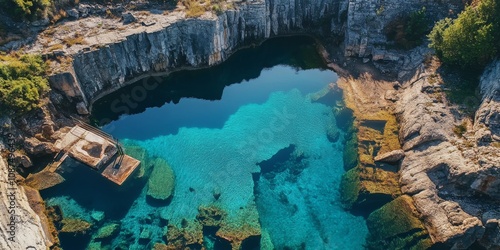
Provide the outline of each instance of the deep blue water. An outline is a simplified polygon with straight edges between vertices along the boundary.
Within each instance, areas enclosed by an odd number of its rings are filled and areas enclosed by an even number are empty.
[[[163,158],[170,164],[175,175],[175,189],[173,197],[168,204],[155,204],[146,198],[148,174],[140,178],[131,178],[121,187],[116,186],[84,166],[69,162],[64,166],[66,182],[41,193],[50,205],[60,205],[64,216],[80,218],[95,224],[95,229],[86,236],[63,235],[61,239],[64,249],[85,249],[100,226],[110,221],[121,222],[121,231],[114,239],[101,243],[100,247],[136,249],[150,249],[155,242],[164,242],[165,226],[169,224],[181,227],[185,221],[195,221],[199,206],[216,205],[227,213],[227,226],[256,225],[261,228],[260,249],[362,249],[367,232],[364,219],[350,214],[341,208],[338,191],[341,176],[344,172],[342,157],[344,132],[337,125],[344,122],[335,117],[334,109],[342,104],[340,92],[332,90],[318,100],[318,94],[330,89],[329,85],[337,80],[335,72],[325,69],[311,38],[275,38],[256,48],[242,50],[220,65],[209,69],[176,72],[166,77],[146,79],[99,100],[93,107],[93,119],[105,131],[120,139],[124,145],[138,145],[144,148],[150,156]],[[206,234],[204,246],[208,249],[213,249],[214,242]],[[147,240],[139,240],[139,235],[146,230],[151,233]],[[105,216],[102,221],[96,220],[102,212]],[[123,99],[123,94],[133,98],[129,101]],[[214,199],[214,192],[220,196]]]

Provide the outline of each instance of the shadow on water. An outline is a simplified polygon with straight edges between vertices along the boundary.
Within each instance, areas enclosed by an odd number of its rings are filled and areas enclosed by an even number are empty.
[[[107,220],[117,220],[122,218],[140,194],[146,182],[144,179],[134,179],[134,173],[121,187],[101,176],[101,174],[87,166],[72,159],[69,157],[57,171],[65,178],[65,182],[51,188],[41,191],[41,195],[44,197],[68,196],[75,200],[82,207],[90,211],[95,210],[104,212]]]
[[[314,39],[305,36],[285,37],[270,39],[257,47],[240,50],[223,63],[213,67],[196,70],[187,70],[176,72],[160,78],[156,77],[150,77],[125,87],[95,102],[92,111],[92,120],[101,126],[118,119],[121,115],[142,113],[149,107],[160,107],[167,103],[177,103],[183,98],[193,98],[209,100],[220,100],[226,86],[259,77],[263,69],[279,65],[288,65],[301,70],[311,69],[326,68],[322,58],[317,52]],[[145,84],[149,86],[154,86],[159,79],[158,86],[151,90],[147,90],[147,99],[132,105],[118,105],[116,100],[122,100],[123,95],[131,95],[135,87]]]

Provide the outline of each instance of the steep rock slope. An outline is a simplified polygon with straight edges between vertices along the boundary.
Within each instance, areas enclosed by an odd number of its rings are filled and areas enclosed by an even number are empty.
[[[443,86],[435,71],[422,66],[414,78],[404,84],[400,99],[397,103],[401,122],[400,136],[406,156],[401,164],[400,179],[402,192],[411,196],[434,242],[440,242],[457,249],[465,249],[477,242],[488,248],[500,246],[498,226],[500,211],[498,204],[499,200],[498,159],[500,152],[498,133],[499,95],[500,63],[493,64],[486,70],[481,79],[481,88],[483,95],[482,104],[477,112],[474,126],[470,125],[468,131],[461,135],[454,130],[461,123],[460,118],[451,112],[451,105],[444,97]]]

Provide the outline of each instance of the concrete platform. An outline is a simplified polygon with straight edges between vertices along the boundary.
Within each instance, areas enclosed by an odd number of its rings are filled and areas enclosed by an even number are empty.
[[[102,173],[103,176],[117,184],[120,185],[130,176],[139,165],[140,163],[141,162],[127,155],[124,155],[124,157],[122,161],[122,163],[119,169],[114,169],[114,164],[113,160],[109,165],[107,165]]]
[[[100,172],[106,178],[120,185],[130,176],[139,165],[140,161],[133,158],[127,155],[123,155],[119,169],[114,169],[115,164],[119,162],[121,156],[119,153],[120,144],[109,135],[87,124],[83,124],[74,126],[63,138],[55,142],[55,147],[60,150],[59,154],[47,168],[48,171],[55,172],[57,169],[68,156]]]

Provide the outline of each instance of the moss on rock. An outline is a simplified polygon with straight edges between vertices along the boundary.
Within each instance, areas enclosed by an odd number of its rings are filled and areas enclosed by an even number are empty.
[[[196,217],[199,222],[204,226],[220,226],[222,220],[223,221],[224,220],[226,216],[226,212],[221,209],[218,207],[211,205],[213,206],[200,206],[198,215]]]
[[[401,194],[397,180],[397,173],[375,168],[359,166],[346,172],[342,177],[340,188],[341,199],[346,209],[352,210],[354,212],[360,212],[364,214],[368,214]]]
[[[68,218],[66,218],[61,221],[62,227],[60,231],[60,232],[67,233],[77,233],[84,234],[91,228],[92,224],[84,220],[78,219]]]
[[[367,222],[369,233],[367,240],[367,247],[370,249],[427,249],[433,244],[424,226],[417,216],[416,208],[413,204],[412,198],[406,195],[403,195],[383,206],[369,215]]]
[[[349,135],[346,139],[345,146],[343,152],[344,169],[348,172],[351,168],[352,169],[358,165],[358,143],[356,134],[354,133],[355,132],[347,134]]]
[[[40,190],[46,189],[50,187],[52,187],[65,181],[65,179],[60,175],[54,172],[44,170],[34,174],[30,174],[24,181],[25,185],[35,189]]]
[[[162,243],[155,243],[153,247],[153,250],[169,250],[172,248],[170,248],[166,245]]]
[[[168,249],[184,249],[190,246],[197,246],[201,247],[203,244],[203,228],[201,224],[197,221],[187,222],[189,221],[184,221],[182,226],[178,227],[174,225],[168,225],[167,230],[166,237],[168,244]]]
[[[94,238],[97,239],[105,239],[110,238],[114,236],[119,232],[120,226],[120,225],[116,223],[113,223],[105,225],[99,229]]]
[[[168,163],[164,160],[160,158],[155,158],[153,161],[154,168],[152,172],[148,182],[148,186],[147,195],[152,198],[160,200],[165,200],[169,199],[172,195],[174,190],[174,184],[175,178],[174,173],[172,169]]]

